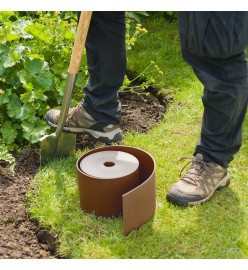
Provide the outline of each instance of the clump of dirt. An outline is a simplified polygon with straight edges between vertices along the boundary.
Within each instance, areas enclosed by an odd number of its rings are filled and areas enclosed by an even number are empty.
[[[55,239],[45,231],[40,228],[36,222],[30,220],[25,208],[26,202],[25,195],[30,189],[30,181],[37,173],[40,168],[40,155],[38,150],[32,149],[24,149],[20,154],[15,153],[16,159],[16,166],[13,175],[9,171],[9,166],[5,161],[0,161],[0,258],[16,259],[20,258],[24,259],[33,258],[54,258],[54,253],[56,248],[55,244]],[[157,96],[153,93],[148,96],[142,97],[142,94],[118,93],[122,104],[122,119],[121,128],[124,134],[128,132],[140,132],[145,133],[159,122],[165,112],[165,106],[168,101],[167,96]],[[92,149],[97,147],[99,143],[91,140],[87,135],[79,135],[77,138],[77,149]],[[148,100],[145,103],[144,99]]]
[[[147,96],[139,95],[138,94],[134,95],[129,93],[120,93],[119,95],[121,100],[122,106],[122,121],[120,127],[124,134],[127,132],[138,132],[145,133],[156,125],[161,119],[165,112],[165,106],[161,105],[157,98],[152,95]]]

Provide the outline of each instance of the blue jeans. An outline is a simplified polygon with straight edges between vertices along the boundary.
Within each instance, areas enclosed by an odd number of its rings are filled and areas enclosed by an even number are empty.
[[[202,153],[206,162],[216,162],[224,167],[228,167],[229,162],[233,159],[233,155],[240,149],[242,141],[242,125],[246,114],[248,101],[248,74],[246,52],[245,50],[248,43],[248,12],[179,12],[179,27],[181,47],[183,56],[186,62],[191,65],[196,75],[204,86],[204,92],[202,98],[204,109],[201,132],[198,144],[197,143],[194,155],[198,153]]]

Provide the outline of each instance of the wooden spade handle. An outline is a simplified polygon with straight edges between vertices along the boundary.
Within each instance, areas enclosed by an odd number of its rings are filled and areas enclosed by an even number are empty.
[[[80,19],[78,25],[76,36],[70,62],[69,69],[69,73],[73,74],[77,74],[79,70],[81,62],[83,52],[90,22],[92,14],[92,11],[81,11]]]

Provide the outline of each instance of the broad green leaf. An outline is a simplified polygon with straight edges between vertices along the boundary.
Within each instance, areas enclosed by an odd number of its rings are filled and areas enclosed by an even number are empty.
[[[15,13],[13,11],[0,11],[0,22],[5,22]]]
[[[18,45],[12,48],[11,49],[14,54],[22,54],[23,52],[26,48],[26,47],[22,45]]]
[[[134,19],[139,22],[141,22],[141,16],[149,16],[149,14],[147,12],[143,11],[128,11],[126,14],[127,17],[133,19]]]
[[[3,104],[7,104],[10,100],[9,95],[8,97],[7,93],[3,93],[5,94],[0,94],[0,106]]]
[[[4,68],[6,68],[11,67],[15,65],[17,61],[15,54],[14,54],[10,52],[10,53],[7,54],[9,55],[5,55],[3,59],[3,62],[2,63]]]
[[[60,96],[63,96],[64,94],[65,87],[66,83],[66,80],[63,80],[59,86],[58,85],[57,90]]]
[[[10,101],[7,105],[7,112],[10,118],[20,119],[21,109],[21,103],[19,97],[15,94],[13,94]]]
[[[24,61],[24,66],[27,71],[32,75],[35,74],[43,72],[41,71],[45,71],[49,70],[49,68],[48,63],[39,59],[31,58],[26,58],[25,63]]]
[[[21,54],[17,54],[13,52],[13,58],[15,59],[16,63],[17,63],[21,62],[19,61],[21,58],[22,57]]]
[[[41,106],[42,106],[40,102],[37,103],[37,102],[34,102],[32,105],[34,109],[36,110],[37,113],[37,110],[39,110]],[[44,103],[43,104],[44,104]],[[43,105],[44,106],[44,105]]]
[[[70,50],[68,47],[64,47],[63,50],[66,54],[70,54],[71,51]]]
[[[0,47],[0,58],[1,58],[3,54],[8,54],[10,50],[10,49],[7,45],[1,44]]]
[[[39,89],[39,90],[32,91],[32,87],[31,89],[27,89],[27,92],[23,94],[21,94],[20,98],[23,103],[26,103],[34,101],[38,99],[39,100],[45,101],[47,100],[47,96],[43,94],[43,91]]]
[[[37,118],[35,114],[36,113],[35,111],[35,107],[34,109],[33,104],[29,103],[28,104],[24,104],[21,109],[20,118],[21,121],[26,120],[27,120],[32,123],[35,123],[37,120]]]
[[[0,33],[0,44],[5,44],[6,42],[6,37],[5,33],[1,32]]]
[[[33,75],[33,82],[34,86],[43,90],[47,90],[52,86],[53,82],[53,74],[50,72],[45,72],[47,73],[42,73],[38,75]]]
[[[62,68],[60,73],[62,78],[65,79],[67,79],[68,71],[68,67],[66,66]]]
[[[79,73],[78,74],[76,82],[76,86],[81,87],[79,88],[83,88],[85,85],[87,81],[87,79],[85,75],[81,72]]]
[[[33,37],[33,36],[25,32],[25,28],[29,25],[32,24],[31,21],[27,20],[18,19],[20,20],[17,20],[13,26],[14,31],[20,36],[23,38],[29,38],[29,39]]]
[[[8,72],[6,68],[6,73],[5,77],[6,79],[6,83],[10,84],[12,87],[12,88],[16,89],[20,87],[21,85],[20,81],[16,73],[16,72],[15,68],[11,68],[13,67],[9,68],[8,67]]]
[[[49,43],[51,42],[51,38],[49,32],[46,30],[44,25],[40,24],[31,24],[33,25],[28,25],[25,29],[26,32],[30,34],[36,38],[45,42],[45,43]]]
[[[10,41],[16,40],[20,38],[20,36],[14,33],[9,33],[11,34],[6,35],[6,41],[12,42]]]
[[[8,97],[9,95],[9,97],[12,96],[13,91],[10,87],[9,89],[6,89],[6,93]]]
[[[70,103],[70,108],[71,108],[75,107],[78,103],[78,101],[74,99],[72,99]]]
[[[31,54],[35,53],[34,54],[38,51],[37,50],[39,51],[39,48],[37,46],[37,39],[33,39],[33,36],[32,39],[28,41],[25,45],[29,53]],[[41,42],[39,41],[38,41],[39,43]]]
[[[140,23],[141,21],[140,16],[134,12],[130,11],[129,11],[127,15],[127,17],[134,19]]]
[[[55,74],[59,74],[60,76],[62,69],[63,71],[64,65],[63,64],[58,61],[59,62],[57,62],[51,67],[51,71]]]
[[[43,94],[43,91],[39,89],[37,91],[36,89],[33,93],[34,99],[37,100],[37,99],[42,101],[46,101],[47,100],[47,96]]]
[[[64,18],[62,19],[67,20],[71,18],[74,18],[75,20],[75,15],[71,12],[67,11],[69,12],[65,12],[64,17]]]
[[[22,85],[24,89],[26,89],[28,91],[32,91],[33,87],[32,83],[27,83],[29,84],[24,84]],[[22,96],[22,95],[21,94],[21,96]]]
[[[32,76],[24,69],[22,70],[18,72],[17,71],[17,75],[19,79],[22,84],[27,84],[31,82],[32,80]]]
[[[69,40],[74,41],[75,41],[75,36],[69,29],[64,33],[64,37]]]
[[[24,138],[26,138],[29,142],[34,143],[38,142],[41,137],[44,136],[48,127],[44,121],[37,121],[37,123],[30,123],[29,121],[25,120],[22,124],[23,134]]]
[[[17,126],[18,125],[13,125],[11,121],[6,121],[3,125],[1,129],[2,136],[4,140],[7,144],[12,144],[17,136],[18,132],[16,128]]]
[[[30,89],[25,89],[28,91],[26,92],[25,93],[20,95],[20,100],[24,103],[26,103],[31,99],[32,95],[33,91],[32,93],[32,88]],[[24,85],[23,86],[24,88]]]

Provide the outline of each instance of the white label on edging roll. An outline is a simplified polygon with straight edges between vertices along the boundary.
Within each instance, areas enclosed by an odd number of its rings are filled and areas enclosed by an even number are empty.
[[[93,177],[101,179],[112,179],[122,177],[129,175],[135,171],[136,171],[139,166],[139,162],[137,158],[130,154],[125,152],[119,151],[100,151],[102,152],[97,152],[87,156],[80,162],[80,169],[85,173]]]

